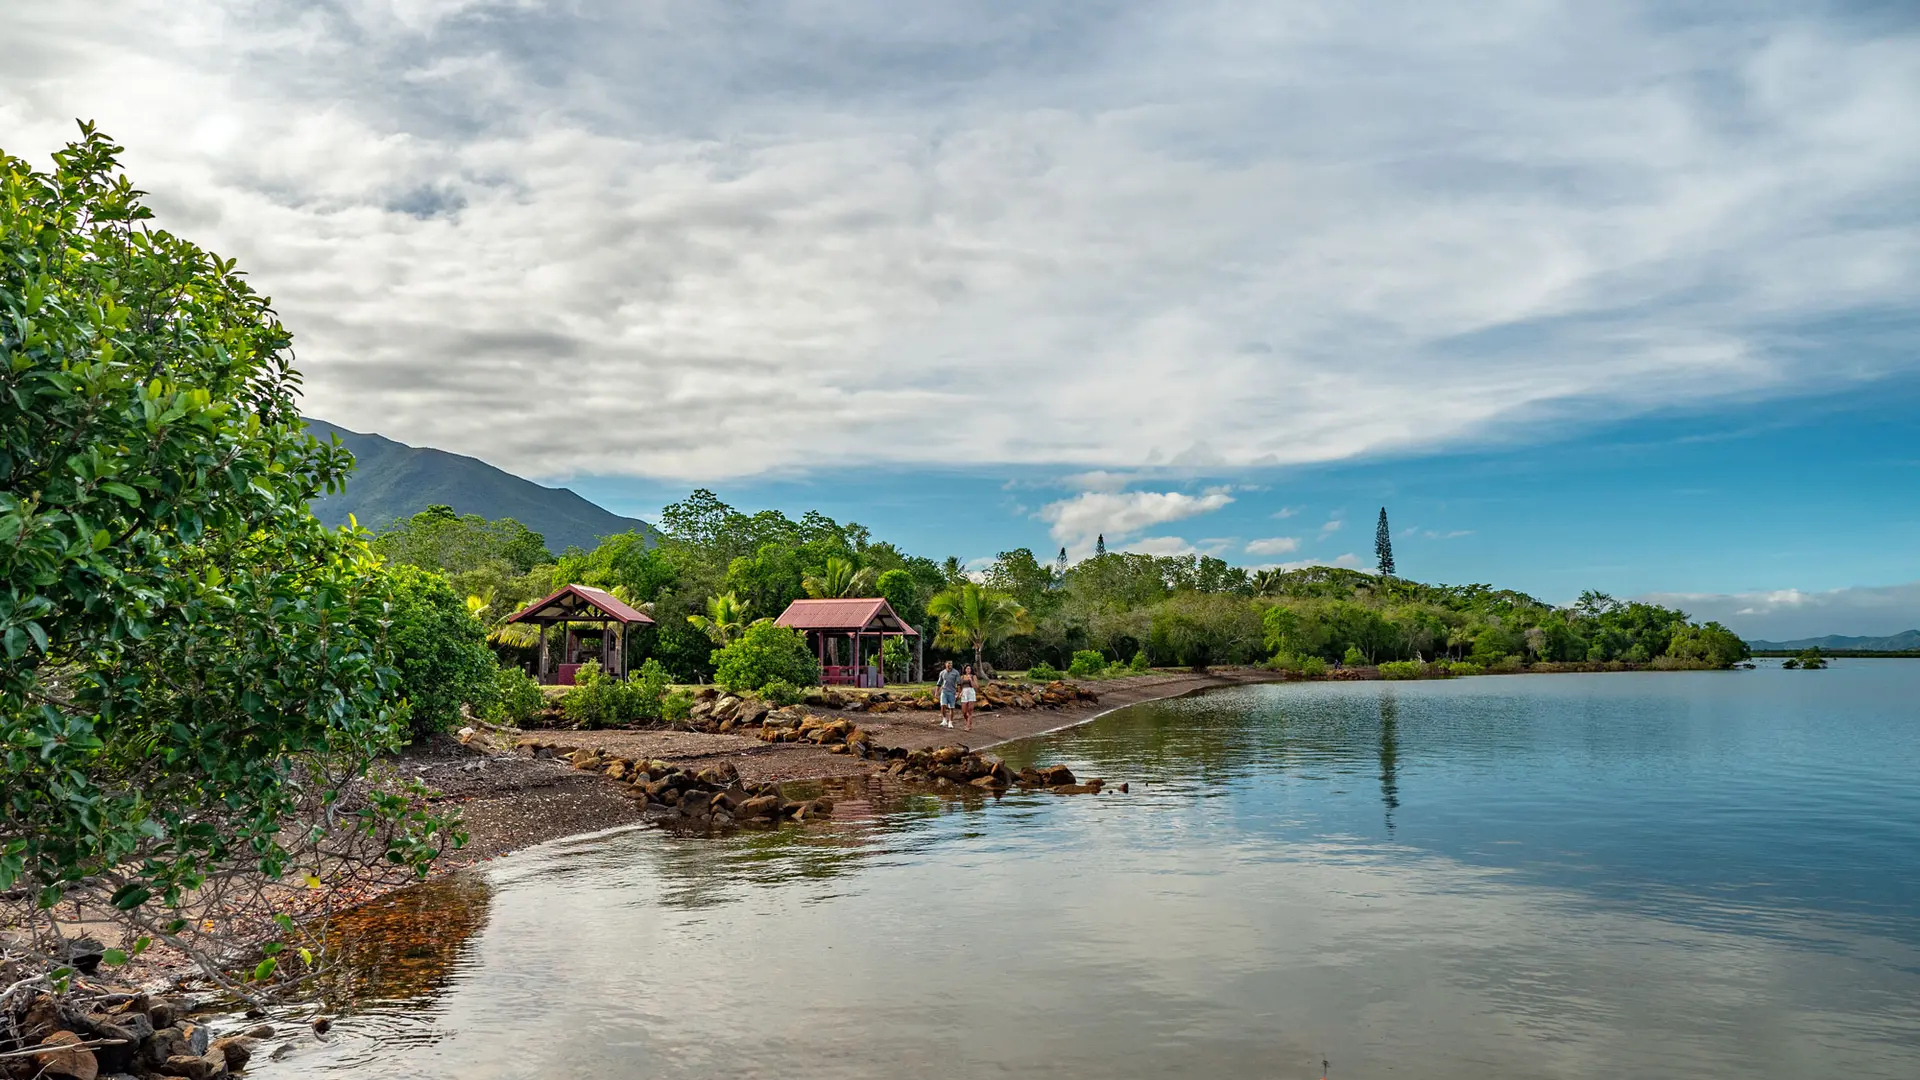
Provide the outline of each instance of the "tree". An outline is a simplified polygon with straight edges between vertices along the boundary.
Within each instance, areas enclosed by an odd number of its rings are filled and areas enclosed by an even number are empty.
[[[925,611],[920,601],[920,585],[911,572],[904,569],[893,569],[881,574],[876,581],[876,590],[888,603],[899,617],[917,628],[924,622]]]
[[[1107,553],[1106,546],[1104,542],[1104,534],[1102,533],[1097,535],[1095,553],[1095,558],[1104,557]]]
[[[385,569],[388,596],[388,639],[400,677],[399,687],[410,707],[411,731],[415,738],[454,727],[466,705],[478,714],[487,708],[497,692],[496,661],[486,646],[487,630],[443,575],[411,566],[398,566]]]
[[[525,574],[535,566],[555,561],[546,549],[543,537],[510,517],[492,522],[478,515],[457,516],[449,505],[435,504],[405,520],[392,523],[372,542],[375,550],[390,561],[442,571],[450,576],[480,570],[496,564],[514,573]]]
[[[808,596],[817,599],[860,597],[871,595],[875,584],[875,576],[870,568],[856,569],[853,560],[839,557],[826,559],[826,565],[803,578],[803,585]]]
[[[407,714],[386,626],[390,583],[361,533],[327,530],[307,510],[310,499],[342,489],[352,456],[309,435],[298,413],[288,331],[230,263],[144,223],[151,215],[116,164],[120,148],[84,124],[81,141],[56,154],[51,174],[0,153],[0,583],[0,923],[24,930],[12,944],[49,959],[68,903],[116,921],[130,934],[175,945],[230,988],[239,984],[222,962],[237,939],[258,940],[263,927],[233,920],[235,893],[302,871],[326,886],[382,855],[420,873],[459,832],[451,819],[427,815],[408,793],[364,780],[373,761],[404,738]]]
[[[1055,560],[1053,570],[1053,584],[1057,586],[1064,582],[1069,568],[1069,563],[1066,546],[1060,546]]]
[[[1378,573],[1384,579],[1390,579],[1396,574],[1391,539],[1391,533],[1386,510],[1383,506],[1380,511],[1377,525],[1375,547]]]
[[[937,594],[928,602],[928,612],[939,620],[940,626],[936,641],[944,648],[972,648],[976,673],[983,670],[983,652],[987,645],[1012,635],[1030,633],[1034,627],[1026,610],[1011,595],[983,588],[978,583],[968,582]]]
[[[729,644],[745,630],[751,605],[741,601],[732,591],[709,598],[706,605],[706,614],[687,615],[688,623],[701,631],[719,648]]]

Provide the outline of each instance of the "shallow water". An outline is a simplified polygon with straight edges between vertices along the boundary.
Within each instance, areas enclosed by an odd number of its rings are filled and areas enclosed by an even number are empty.
[[[1319,1076],[1325,1059],[1333,1077],[1912,1077],[1920,1075],[1920,660],[1855,660],[1821,671],[1490,677],[1431,683],[1328,683],[1244,688],[1130,708],[1008,754],[1132,784],[1130,794],[939,797],[884,788],[842,802],[832,824],[713,840],[635,829],[545,845],[371,909],[331,997],[354,1004],[329,1044],[256,1069],[257,1076],[470,1077]]]

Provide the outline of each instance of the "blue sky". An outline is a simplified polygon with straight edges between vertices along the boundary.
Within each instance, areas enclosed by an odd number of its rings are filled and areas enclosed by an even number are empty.
[[[1920,379],[1895,379],[1858,391],[1692,412],[1679,409],[1569,432],[1534,431],[1496,445],[1300,468],[1136,477],[1121,490],[1203,494],[1224,489],[1230,501],[1213,510],[1108,535],[1116,549],[1146,537],[1176,537],[1180,543],[1146,548],[1204,550],[1247,566],[1306,561],[1371,565],[1375,513],[1388,507],[1400,572],[1431,581],[1497,583],[1565,603],[1586,588],[1659,599],[1737,625],[1750,635],[1891,634],[1920,624],[1920,589],[1875,589],[1920,578]],[[1085,490],[1084,478],[1031,470],[904,470],[869,467],[837,477],[718,483],[719,495],[741,507],[823,512],[860,522],[916,552],[974,560],[1020,545],[1045,555],[1084,538],[1042,518],[1048,505],[1071,500]],[[617,477],[580,477],[570,486],[615,510],[649,518],[684,487]]]
[[[1084,550],[1097,530],[1152,550],[1212,550],[1247,564],[1368,556],[1371,514],[1391,505],[1406,571],[1437,579],[1491,579],[1561,600],[1590,585],[1629,595],[1672,593],[1753,633],[1902,629],[1920,623],[1904,445],[1920,357],[1913,313],[1920,244],[1920,11],[1912,3],[1785,0],[1352,0],[1089,0],[1085,3],[859,0],[202,0],[0,5],[0,149],[42,163],[85,116],[116,138],[162,224],[240,262],[294,331],[309,415],[583,488],[626,511],[653,511],[666,493],[711,485],[742,504],[817,505],[931,551],[975,557],[1016,545]]]

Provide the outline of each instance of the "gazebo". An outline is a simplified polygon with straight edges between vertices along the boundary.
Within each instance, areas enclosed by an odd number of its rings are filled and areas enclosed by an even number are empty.
[[[885,685],[884,665],[863,663],[863,644],[870,639],[878,648],[886,637],[913,637],[918,645],[919,633],[898,616],[884,598],[849,598],[845,599],[806,599],[793,601],[776,620],[777,625],[803,630],[820,663],[822,684],[877,688]],[[844,664],[841,660],[840,646],[843,640],[849,644]],[[919,675],[920,653],[915,649],[915,677]]]
[[[628,625],[653,625],[653,619],[601,589],[571,584],[507,618],[508,623],[531,623],[539,626],[540,642],[537,681],[549,684],[572,685],[581,662],[582,644],[578,630],[567,624],[557,665],[551,662],[547,629],[553,624],[598,623],[602,629],[598,660],[605,675],[622,679],[626,677],[624,642]]]

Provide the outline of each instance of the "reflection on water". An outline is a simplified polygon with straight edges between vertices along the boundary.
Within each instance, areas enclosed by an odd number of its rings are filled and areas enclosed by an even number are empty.
[[[342,1044],[257,1070],[263,1076],[466,1077],[1317,1076],[1324,1056],[1339,1076],[1506,1077],[1565,1076],[1912,1077],[1920,1060],[1920,741],[1920,663],[1863,660],[1822,672],[1494,678],[1418,684],[1319,684],[1250,688],[1122,710],[1086,727],[1008,750],[1011,763],[1066,760],[1077,772],[1131,782],[1131,795],[939,794],[882,783],[835,784],[833,823],[708,840],[639,828],[547,845],[493,864],[484,882],[441,883],[372,923],[338,990],[363,1004],[337,1025]]]

